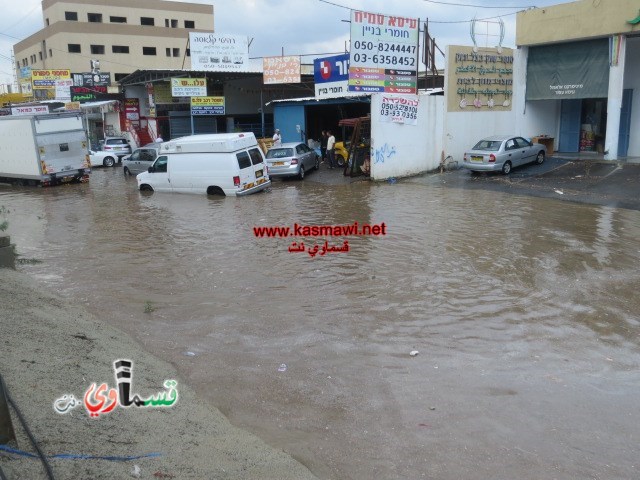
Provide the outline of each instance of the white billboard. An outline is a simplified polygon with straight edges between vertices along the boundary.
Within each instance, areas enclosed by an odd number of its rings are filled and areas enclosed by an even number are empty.
[[[189,37],[191,60],[191,69],[199,71],[215,71],[219,72],[230,71],[246,71],[249,65],[248,42],[248,36],[211,33],[203,32],[205,33],[190,32]]]

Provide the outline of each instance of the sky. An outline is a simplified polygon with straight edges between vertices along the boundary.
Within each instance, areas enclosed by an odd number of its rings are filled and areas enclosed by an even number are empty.
[[[249,57],[287,55],[304,55],[302,63],[311,63],[314,56],[320,57],[343,53],[348,49],[350,9],[382,14],[418,18],[423,23],[428,20],[429,32],[443,52],[447,45],[472,45],[469,21],[475,18],[480,20],[498,16],[503,20],[505,28],[504,47],[515,47],[515,12],[534,7],[540,8],[561,3],[567,3],[567,0],[191,0],[191,3],[214,4],[214,28],[217,33],[245,35],[250,39]],[[13,1],[3,0],[2,15],[0,19],[0,85],[13,84],[12,47],[16,43],[43,28],[41,0],[29,0]],[[494,17],[490,22],[479,22],[477,30],[496,35],[499,31],[498,19]],[[496,37],[478,36],[478,46],[496,46]],[[444,59],[438,54],[437,67],[444,67]]]

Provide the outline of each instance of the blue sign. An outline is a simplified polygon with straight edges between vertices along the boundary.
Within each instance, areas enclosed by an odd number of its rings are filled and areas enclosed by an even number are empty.
[[[341,55],[323,58],[318,58],[314,60],[314,79],[316,84],[333,82],[348,81],[349,73],[349,54],[341,54]]]

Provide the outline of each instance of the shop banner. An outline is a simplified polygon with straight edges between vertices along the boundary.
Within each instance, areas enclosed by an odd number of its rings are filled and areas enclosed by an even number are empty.
[[[405,94],[417,94],[418,53],[419,19],[390,16],[351,10],[351,47],[349,73],[349,91],[364,92],[379,92]]]
[[[132,121],[136,122],[140,120],[140,107],[138,98],[125,98],[124,102],[125,114],[126,119]]]
[[[417,96],[393,95],[384,93],[381,97],[381,109],[379,119],[380,122],[398,123],[412,125],[417,125],[418,121],[418,111],[419,101]]]
[[[609,65],[609,47],[608,38],[586,41],[531,47],[528,54],[527,73],[526,100],[604,98],[608,97]]]
[[[202,32],[189,32],[189,42],[191,57],[191,70],[198,71],[246,71],[249,63],[248,42],[248,36],[222,34]]]
[[[91,88],[75,86],[71,86],[70,91],[71,101],[74,102],[82,102],[80,103],[97,101],[106,100],[112,99],[112,96],[107,93],[107,87],[98,86]]]
[[[270,84],[301,83],[301,76],[300,72],[301,68],[300,56],[281,56],[279,57],[263,57],[263,82],[265,85]]]
[[[79,111],[80,109],[80,102],[67,102],[64,107],[65,109],[65,111]]]
[[[36,90],[40,89],[55,90],[55,80],[64,80],[72,78],[70,70],[32,70],[31,74],[33,89]]]
[[[71,97],[70,92],[70,87],[73,86],[73,80],[69,79],[64,80],[56,80],[55,85],[55,99],[65,102],[70,101]]]
[[[315,59],[314,66],[315,95],[316,99],[337,97],[343,96],[348,92],[349,68],[349,54],[343,54],[335,56]]]
[[[225,97],[217,96],[213,97],[191,97],[191,115],[225,115]]]
[[[174,97],[193,97],[206,96],[207,94],[206,78],[171,78],[171,95]]]
[[[82,73],[72,73],[71,77],[75,86],[91,87],[98,86],[109,86],[111,85],[109,72],[95,73],[87,72]]]
[[[28,115],[45,114],[49,113],[49,107],[46,105],[33,105],[35,106],[15,107],[11,107],[11,114],[15,116]]]
[[[33,91],[31,82],[27,82],[21,82],[20,85],[20,90],[22,94],[23,97],[29,97],[33,96]]]

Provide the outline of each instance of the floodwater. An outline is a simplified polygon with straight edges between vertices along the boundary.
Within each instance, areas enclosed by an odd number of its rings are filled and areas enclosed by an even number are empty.
[[[42,261],[19,266],[63,297],[76,300],[104,321],[126,330],[152,352],[174,364],[183,378],[238,426],[254,432],[270,445],[287,451],[323,479],[628,479],[640,477],[640,212],[494,192],[467,190],[420,180],[392,184],[320,182],[326,170],[300,181],[275,181],[271,191],[245,198],[219,198],[189,195],[141,194],[119,168],[92,172],[90,184],[41,189],[0,187],[0,204],[8,208],[9,232],[23,257]],[[387,235],[348,237],[349,252],[288,252],[293,240],[322,248],[325,238],[255,238],[253,226],[342,225],[385,222]],[[328,238],[328,246],[343,246],[344,237]]]

